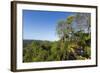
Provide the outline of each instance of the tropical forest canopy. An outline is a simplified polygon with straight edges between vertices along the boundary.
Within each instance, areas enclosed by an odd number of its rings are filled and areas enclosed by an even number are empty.
[[[42,62],[47,61],[56,61],[73,60],[82,60],[91,59],[91,17],[90,13],[76,13],[67,17],[65,18],[67,19],[59,19],[57,23],[56,30],[56,34],[58,35],[59,39],[58,41],[49,41],[43,40],[45,41],[41,40],[23,40],[23,62],[37,62],[44,61]]]

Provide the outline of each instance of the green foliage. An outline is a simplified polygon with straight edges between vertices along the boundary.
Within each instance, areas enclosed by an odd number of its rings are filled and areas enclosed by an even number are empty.
[[[89,58],[91,57],[91,50],[89,46],[86,46],[84,49],[84,57]]]
[[[69,16],[66,21],[67,24],[72,24],[73,20],[74,20],[74,16]]]
[[[91,34],[89,28],[90,30],[90,15],[88,14],[80,13],[78,14],[69,16],[64,20],[60,20],[57,25],[56,28],[57,33],[60,39],[57,41],[49,41],[33,40],[24,40],[23,47],[23,62],[32,62],[49,61],[54,61],[71,60],[81,60],[90,59],[91,57]],[[77,28],[75,27],[73,27],[73,23],[76,23]],[[86,29],[84,28],[85,26],[86,28]],[[80,26],[77,26],[78,25]],[[78,29],[79,28],[81,29]]]
[[[66,27],[67,27],[65,20],[60,20],[59,22],[58,20],[58,25],[56,26],[57,28],[56,29],[57,33],[61,39],[64,35],[64,34],[68,34],[66,33],[68,32]]]
[[[77,58],[77,60],[85,60],[87,58],[80,56],[76,56]]]

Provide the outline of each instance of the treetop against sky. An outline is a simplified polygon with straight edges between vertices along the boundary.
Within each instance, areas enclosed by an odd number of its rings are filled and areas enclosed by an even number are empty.
[[[31,39],[36,40],[45,40],[54,41],[59,39],[56,33],[56,29],[57,23],[59,20],[65,20],[68,16],[76,14],[73,12],[62,12],[58,11],[60,12],[56,11],[45,11],[31,10],[23,10],[23,39],[28,39],[33,40]]]

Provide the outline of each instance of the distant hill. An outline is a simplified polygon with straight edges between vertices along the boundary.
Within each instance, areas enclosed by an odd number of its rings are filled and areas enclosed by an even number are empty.
[[[49,43],[53,43],[51,41],[43,40],[29,40],[25,39],[24,41],[23,39],[23,47],[25,47],[33,42],[35,43],[42,44]]]

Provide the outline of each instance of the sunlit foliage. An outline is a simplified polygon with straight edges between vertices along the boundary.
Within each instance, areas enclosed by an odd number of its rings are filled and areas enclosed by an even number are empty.
[[[88,13],[77,13],[74,15],[69,16],[64,20],[62,20],[62,19],[58,21],[56,28],[55,26],[57,34],[60,39],[57,41],[49,41],[33,40],[24,40],[23,43],[23,62],[32,62],[49,61],[55,61],[72,60],[82,60],[91,59],[91,34],[90,30],[91,26],[90,27],[91,23],[90,24],[91,15]],[[73,27],[73,25],[75,26],[77,27]]]

